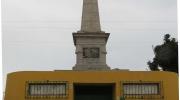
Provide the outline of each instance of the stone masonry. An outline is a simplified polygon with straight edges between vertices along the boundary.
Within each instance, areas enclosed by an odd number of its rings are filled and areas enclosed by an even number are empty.
[[[106,32],[101,31],[99,14],[98,5],[98,1],[96,0],[84,0],[83,3],[82,21],[81,24],[81,30],[75,33],[73,33],[74,44],[76,47],[76,52],[75,50],[76,56],[76,63],[74,67],[73,66],[73,70],[109,70],[110,68],[106,63],[106,53],[107,55],[106,49],[106,45],[109,35],[109,33],[104,33]]]

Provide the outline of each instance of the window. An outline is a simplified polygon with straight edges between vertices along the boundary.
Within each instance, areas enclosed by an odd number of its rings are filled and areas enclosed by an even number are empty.
[[[99,48],[83,48],[83,58],[99,58]]]
[[[122,97],[126,98],[127,99],[159,99],[163,98],[162,89],[162,83],[160,82],[144,82],[140,81],[142,82],[122,82]]]
[[[39,96],[48,95],[53,95],[51,96],[56,95],[66,95],[66,85],[64,84],[30,84],[29,87],[29,95],[41,95]]]
[[[61,82],[31,82],[26,85],[28,85],[27,88],[27,97],[31,98],[38,97],[36,98],[40,97],[38,98],[51,97],[57,97],[55,98],[62,97],[66,97],[67,95],[67,83]]]
[[[123,91],[124,89],[123,93],[126,95],[132,95],[130,94],[135,95],[144,95],[149,94],[147,95],[155,94],[159,94],[159,84],[155,83],[126,83],[128,84],[123,84]]]

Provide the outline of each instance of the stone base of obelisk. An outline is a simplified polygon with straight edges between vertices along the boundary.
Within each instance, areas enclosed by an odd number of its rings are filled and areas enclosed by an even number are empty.
[[[73,68],[73,70],[111,70],[109,66],[107,65],[75,65]]]

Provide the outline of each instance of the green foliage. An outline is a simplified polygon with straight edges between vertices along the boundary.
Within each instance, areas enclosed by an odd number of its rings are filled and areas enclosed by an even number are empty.
[[[151,69],[149,70],[155,71],[159,71],[161,70],[166,71],[170,71],[178,73],[178,43],[175,38],[170,38],[170,35],[168,34],[167,33],[164,37],[164,43],[160,45],[158,45],[154,48],[154,52],[155,56],[153,59],[153,61],[150,61],[147,63],[149,68]]]
[[[120,100],[124,100],[126,99],[122,96],[121,98],[120,96]]]

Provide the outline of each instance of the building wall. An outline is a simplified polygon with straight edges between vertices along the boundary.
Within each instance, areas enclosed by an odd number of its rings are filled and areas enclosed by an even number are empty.
[[[160,72],[140,71],[33,71],[31,72],[16,72],[8,74],[5,95],[5,100],[73,100],[74,98],[73,88],[73,84],[86,83],[111,83],[115,84],[115,95],[114,100],[119,100],[122,95],[122,83],[125,82],[153,82],[158,82],[162,83],[162,87],[161,91],[163,98],[155,100],[178,100],[178,75],[174,73],[168,72]],[[27,86],[27,82],[31,82],[30,81],[36,82],[42,81],[46,82],[47,81],[56,81],[67,82],[68,88],[68,92],[66,97],[60,98],[47,98],[41,99],[43,98],[32,98],[30,99],[26,98],[27,93],[26,95],[27,89],[26,91]],[[153,100],[151,99],[140,99],[143,100]],[[128,100],[135,100],[133,99],[125,99]]]

